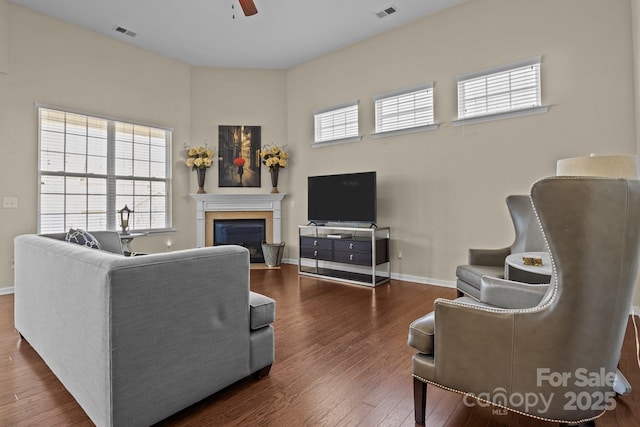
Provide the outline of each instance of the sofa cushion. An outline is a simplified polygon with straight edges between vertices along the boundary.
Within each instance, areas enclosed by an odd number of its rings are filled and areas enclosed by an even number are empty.
[[[250,292],[250,324],[251,330],[256,330],[269,325],[275,321],[275,300],[255,292]]]
[[[65,237],[65,241],[69,242],[74,243],[96,249],[101,249],[100,243],[98,241],[93,235],[86,231],[78,228],[79,229],[70,228]]]

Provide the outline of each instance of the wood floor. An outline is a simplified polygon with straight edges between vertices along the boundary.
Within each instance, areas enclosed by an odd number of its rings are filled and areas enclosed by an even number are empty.
[[[252,270],[251,288],[277,300],[276,339],[276,359],[269,376],[260,380],[245,379],[161,422],[163,426],[413,426],[413,403],[411,369],[412,350],[406,345],[408,323],[432,309],[436,297],[454,298],[455,290],[397,281],[373,289],[297,276],[295,266],[285,265],[281,270]],[[13,327],[13,295],[0,296],[0,426],[91,426],[90,420],[30,346],[20,339]],[[554,425],[516,414],[479,407],[466,407],[459,395],[428,386],[427,425],[435,427],[509,426],[526,427]],[[640,425],[640,368],[635,361],[633,327],[628,327],[620,367],[635,388],[632,394],[616,399],[616,410],[608,412],[596,422],[597,427],[636,427]]]

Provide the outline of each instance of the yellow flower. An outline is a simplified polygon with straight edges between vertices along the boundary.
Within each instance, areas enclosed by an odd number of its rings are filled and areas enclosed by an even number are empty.
[[[185,145],[185,150],[186,148],[188,158],[185,162],[186,166],[193,170],[198,169],[205,169],[211,167],[213,164],[213,150],[205,146],[195,147],[190,147]]]
[[[262,159],[262,163],[268,167],[270,171],[276,168],[283,168],[287,166],[288,153],[286,152],[284,147],[266,145],[264,149],[260,151],[260,155]]]

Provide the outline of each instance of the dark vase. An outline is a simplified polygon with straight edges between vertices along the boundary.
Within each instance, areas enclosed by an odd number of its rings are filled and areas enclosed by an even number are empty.
[[[206,169],[204,168],[198,168],[197,171],[198,184],[199,188],[197,192],[197,194],[202,194],[206,193],[205,189],[204,188],[206,173]]]
[[[270,172],[272,187],[271,193],[279,193],[277,186],[278,186],[278,179],[279,167],[275,167],[270,170]]]

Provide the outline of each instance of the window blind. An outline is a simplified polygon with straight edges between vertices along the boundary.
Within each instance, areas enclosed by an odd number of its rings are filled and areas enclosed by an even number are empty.
[[[135,124],[48,108],[39,107],[40,176],[38,230],[42,233],[62,232],[74,227],[92,230],[119,230],[119,218],[117,211],[126,205],[135,211],[130,220],[130,230],[143,231],[163,230],[170,228],[169,161],[171,134],[170,130]]]
[[[405,91],[397,92],[391,94],[379,95],[373,98],[375,102],[375,132],[380,133],[431,125],[434,124],[433,85],[431,84],[425,86]]]
[[[541,103],[540,57],[510,66],[502,67],[496,70],[458,78],[458,118],[461,119],[540,107]]]
[[[349,138],[359,136],[358,119],[358,111],[359,113],[358,102],[344,106],[336,107],[330,109],[314,113],[314,141],[317,143]]]

